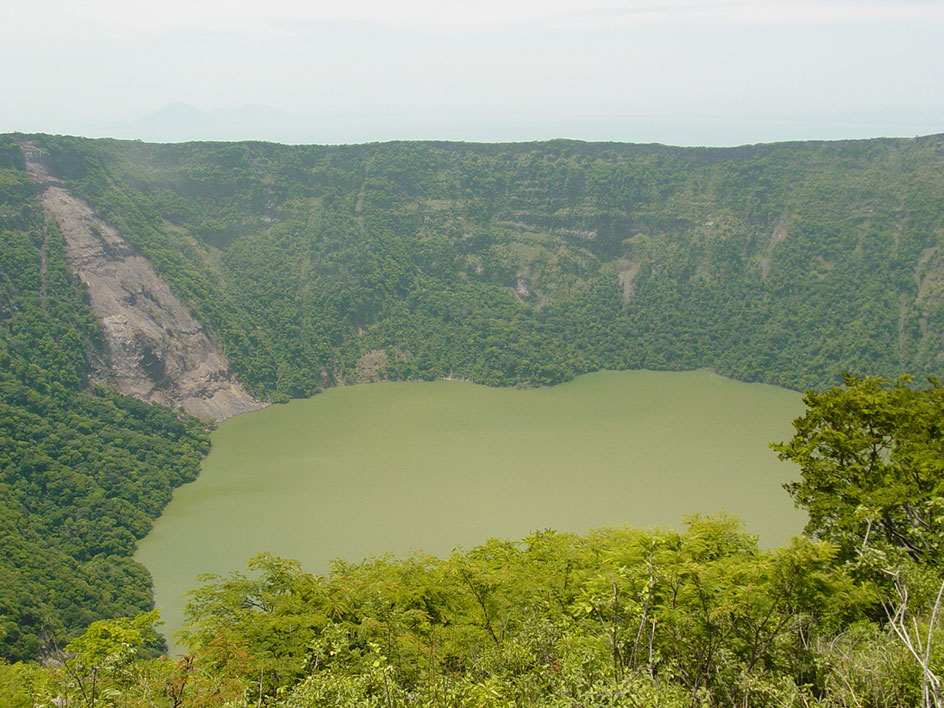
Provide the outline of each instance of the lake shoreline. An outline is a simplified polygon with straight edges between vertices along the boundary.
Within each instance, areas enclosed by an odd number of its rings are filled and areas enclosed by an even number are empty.
[[[767,384],[746,384],[704,371],[677,372],[625,371],[588,373],[557,386],[526,389],[499,388],[454,381],[373,383],[334,387],[318,395],[232,418],[219,425],[198,479],[180,488],[135,555],[153,574],[156,601],[173,632],[182,625],[182,594],[196,586],[196,574],[241,571],[249,557],[264,551],[299,559],[310,572],[323,572],[333,557],[353,561],[384,553],[402,554],[421,549],[434,555],[448,554],[455,546],[474,546],[490,537],[520,538],[542,527],[577,532],[609,525],[678,526],[686,513],[727,511],[744,518],[749,532],[759,534],[765,546],[779,543],[802,527],[803,520],[780,485],[791,473],[766,446],[789,437],[791,420],[802,412],[801,394]],[[752,440],[750,453],[743,453],[744,440]]]

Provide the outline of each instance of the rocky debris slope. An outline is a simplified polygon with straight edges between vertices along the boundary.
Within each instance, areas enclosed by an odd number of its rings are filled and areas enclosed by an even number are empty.
[[[69,263],[88,289],[92,309],[101,321],[108,349],[110,372],[121,392],[143,400],[181,409],[202,419],[219,421],[238,414],[258,409],[266,405],[251,396],[231,372],[227,359],[210,340],[201,326],[153,269],[114,229],[95,216],[87,204],[76,197],[44,169],[41,152],[28,143],[23,150],[31,177],[43,187],[42,204],[48,216],[57,223],[64,237]]]

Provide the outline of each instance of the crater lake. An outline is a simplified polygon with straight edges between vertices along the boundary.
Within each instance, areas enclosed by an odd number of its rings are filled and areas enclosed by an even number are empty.
[[[725,511],[740,517],[765,546],[778,544],[801,530],[805,520],[780,484],[798,476],[800,470],[779,461],[767,443],[790,439],[793,419],[804,412],[800,393],[772,386],[737,382],[708,372],[607,371],[589,374],[553,388],[518,390],[486,387],[463,382],[377,383],[334,388],[312,398],[273,406],[224,421],[212,434],[212,446],[197,481],[180,488],[134,556],[151,571],[168,641],[183,626],[184,593],[198,586],[197,574],[245,571],[247,560],[262,551],[300,560],[309,572],[325,572],[333,557],[355,562],[369,556],[417,551],[443,556],[458,546],[474,546],[491,537],[516,539],[543,528],[580,532],[605,525],[682,526],[684,515]]]

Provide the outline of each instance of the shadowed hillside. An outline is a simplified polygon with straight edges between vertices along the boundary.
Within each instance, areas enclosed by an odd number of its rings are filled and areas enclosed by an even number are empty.
[[[273,400],[309,394],[324,386],[376,379],[431,379],[454,376],[494,385],[546,385],[600,368],[713,369],[731,377],[801,388],[833,384],[843,369],[894,376],[903,371],[941,375],[944,364],[944,138],[777,144],[718,150],[569,142],[493,145],[401,142],[332,148],[246,143],[159,145],[37,136],[47,167],[148,258],[202,323],[218,337],[235,370],[255,395]]]

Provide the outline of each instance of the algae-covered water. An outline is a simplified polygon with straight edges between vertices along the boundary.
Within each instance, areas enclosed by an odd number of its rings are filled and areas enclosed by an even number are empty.
[[[136,558],[150,569],[168,637],[182,626],[183,594],[197,586],[197,574],[244,570],[247,559],[263,551],[298,559],[312,572],[324,572],[331,558],[354,560],[389,552],[447,554],[457,545],[474,546],[491,537],[518,538],[545,527],[578,532],[609,524],[680,526],[684,515],[724,510],[744,518],[748,530],[772,546],[800,530],[805,520],[779,485],[797,475],[797,469],[777,460],[767,443],[790,438],[792,420],[804,410],[799,393],[771,386],[740,383],[707,372],[597,372],[553,388],[530,390],[498,389],[457,382],[370,384],[331,389],[320,395],[232,418],[218,426],[198,481],[180,488],[149,536],[141,541]]]

